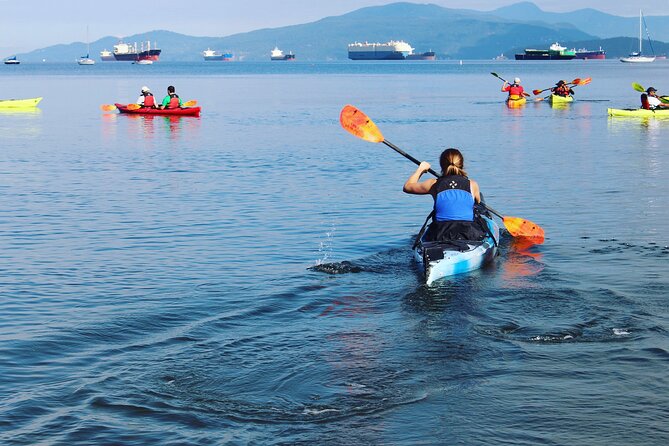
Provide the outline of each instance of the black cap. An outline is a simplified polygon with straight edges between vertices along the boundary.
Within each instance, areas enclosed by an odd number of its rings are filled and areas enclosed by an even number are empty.
[[[656,92],[657,91],[654,87],[650,87],[645,91],[648,93],[650,93],[652,91]]]

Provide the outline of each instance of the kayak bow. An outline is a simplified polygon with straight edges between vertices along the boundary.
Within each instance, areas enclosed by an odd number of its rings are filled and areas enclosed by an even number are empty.
[[[37,98],[23,99],[14,99],[0,100],[0,108],[32,108],[37,106],[42,99],[42,96]]]

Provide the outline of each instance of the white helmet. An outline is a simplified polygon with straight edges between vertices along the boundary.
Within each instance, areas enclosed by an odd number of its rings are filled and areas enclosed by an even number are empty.
[[[514,77],[514,82],[515,84],[519,84],[521,83],[521,79],[517,77],[515,79]]]
[[[141,91],[142,92],[150,92],[150,90],[148,86],[142,86]]]

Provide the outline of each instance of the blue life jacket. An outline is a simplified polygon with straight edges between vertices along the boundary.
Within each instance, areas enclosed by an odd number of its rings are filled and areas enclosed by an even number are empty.
[[[475,201],[470,188],[470,182],[467,177],[459,175],[447,175],[439,178],[432,188],[431,193],[435,200],[434,209],[435,212],[434,221],[474,221],[474,207]]]

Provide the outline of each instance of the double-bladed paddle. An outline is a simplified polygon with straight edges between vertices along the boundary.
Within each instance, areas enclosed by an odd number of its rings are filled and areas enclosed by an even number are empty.
[[[495,77],[496,77],[504,82],[508,82],[507,83],[509,82],[503,78],[496,73],[494,72],[489,73]],[[526,92],[523,92],[523,95],[527,97],[528,97],[532,96]]]
[[[642,88],[644,87],[638,83],[634,82],[633,81],[632,85],[634,89],[635,90],[639,92],[646,93],[646,89]],[[669,96],[658,96],[658,98],[661,102],[665,103],[669,103]]]
[[[590,83],[592,79],[590,77],[583,79],[577,78],[567,83],[568,85],[577,86],[582,85],[586,85]],[[533,93],[535,96],[556,87],[550,87],[545,89],[539,90],[533,90]],[[543,98],[537,98],[537,100],[541,100]]]
[[[116,105],[110,104],[105,104],[100,107],[103,111],[113,111],[117,109]],[[142,105],[134,103],[131,103],[126,106],[127,109],[132,110],[137,110],[143,107],[142,106]]]
[[[351,105],[347,105],[341,110],[340,117],[340,123],[345,130],[357,137],[366,141],[376,143],[382,143],[394,150],[417,165],[420,165],[420,161],[402,150],[384,138],[381,132],[373,121],[357,108]],[[515,237],[521,237],[529,239],[536,244],[540,244],[544,242],[544,229],[530,221],[517,217],[504,216],[484,203],[480,204],[502,220],[508,232]],[[437,172],[430,168],[428,172],[437,177],[441,176]]]

